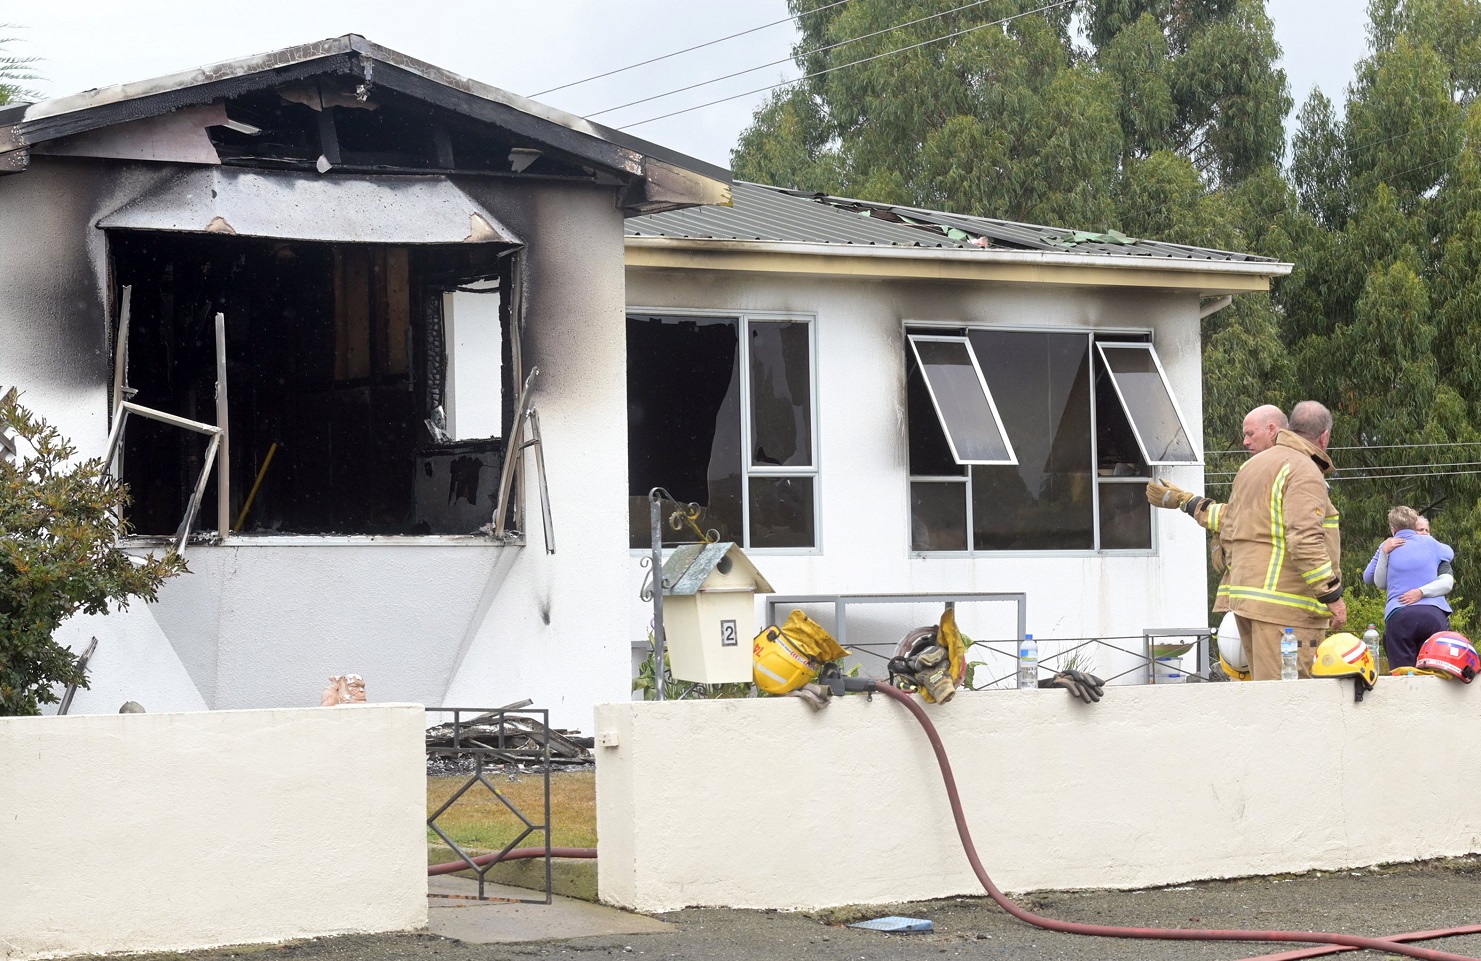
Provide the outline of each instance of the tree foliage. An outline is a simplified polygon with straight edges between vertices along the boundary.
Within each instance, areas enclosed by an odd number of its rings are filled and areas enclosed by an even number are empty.
[[[1437,535],[1458,548],[1456,604],[1481,595],[1481,497],[1481,216],[1481,0],[1369,0],[1369,47],[1341,98],[1314,90],[1293,119],[1291,165],[1283,170],[1284,123],[1292,105],[1262,0],[1091,0],[976,30],[971,27],[1021,12],[1023,5],[995,1],[855,44],[828,45],[956,7],[954,0],[859,0],[821,11],[827,0],[790,0],[793,14],[806,14],[795,58],[805,74],[818,74],[759,110],[732,157],[738,177],[1033,222],[1043,222],[1264,254],[1294,265],[1267,295],[1246,295],[1204,321],[1204,418],[1210,494],[1227,493],[1227,477],[1245,457],[1237,442],[1242,415],[1257,404],[1319,399],[1335,412],[1333,498],[1342,514],[1346,579],[1355,583],[1384,530],[1387,509],[1404,502],[1431,514]],[[852,66],[850,61],[964,29],[960,36]]]
[[[36,715],[40,704],[58,701],[53,685],[74,683],[88,685],[74,655],[52,637],[59,626],[73,613],[103,614],[136,598],[153,601],[164,579],[186,570],[182,559],[172,552],[161,558],[133,559],[115,546],[128,527],[120,518],[128,499],[127,490],[105,470],[100,458],[74,461],[76,450],[57,431],[13,399],[0,401],[0,429],[19,439],[19,457],[13,464],[0,460],[0,715]]]
[[[36,92],[23,86],[24,82],[40,79],[33,66],[40,61],[35,57],[15,55],[12,51],[12,45],[18,42],[18,38],[11,36],[0,36],[0,107],[13,102],[39,97]],[[7,24],[0,24],[0,31],[7,31],[15,28]]]

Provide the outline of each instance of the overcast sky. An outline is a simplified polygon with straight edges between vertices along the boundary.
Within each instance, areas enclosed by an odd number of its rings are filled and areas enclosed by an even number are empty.
[[[24,28],[6,32],[22,39],[10,51],[46,58],[37,68],[44,78],[29,84],[47,97],[174,73],[197,66],[354,32],[382,45],[486,83],[527,95],[788,17],[784,0],[549,0],[533,4],[494,0],[440,0],[427,6],[384,0],[258,0],[239,6],[156,0],[54,0],[21,8],[3,18]],[[592,118],[670,147],[716,164],[728,165],[731,147],[765,94],[756,94],[652,123],[637,123],[657,115],[760,88],[797,75],[789,61],[673,97]],[[1317,84],[1339,105],[1355,61],[1364,53],[1364,0],[1267,0],[1297,106]],[[715,77],[788,58],[795,34],[788,23],[621,74],[537,97],[554,106],[584,115]]]

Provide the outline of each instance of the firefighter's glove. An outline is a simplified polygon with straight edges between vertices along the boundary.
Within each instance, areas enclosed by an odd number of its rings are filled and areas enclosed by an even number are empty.
[[[788,693],[787,696],[800,698],[816,712],[828,706],[831,700],[832,692],[828,685],[816,683],[808,683],[799,688]]]
[[[1156,507],[1168,509],[1185,509],[1185,505],[1195,499],[1196,495],[1183,489],[1168,481],[1160,479],[1155,479],[1146,485],[1146,496],[1149,503]]]
[[[907,659],[912,678],[918,687],[929,694],[936,703],[945,703],[955,694],[956,682],[951,673],[949,655],[946,649],[938,644],[932,644]]]
[[[1095,675],[1075,670],[1067,670],[1056,673],[1052,678],[1039,681],[1039,688],[1061,687],[1069,691],[1074,696],[1088,704],[1097,702],[1102,698],[1104,681]]]

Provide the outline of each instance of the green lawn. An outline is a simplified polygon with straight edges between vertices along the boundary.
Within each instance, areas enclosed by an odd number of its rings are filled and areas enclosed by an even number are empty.
[[[500,850],[524,829],[524,825],[502,801],[481,785],[475,785],[438,819],[439,826],[461,846],[481,851]],[[595,813],[595,776],[593,771],[551,773],[551,845],[561,847],[595,847],[597,843]],[[543,817],[542,778],[538,775],[522,774],[512,777],[489,772],[485,777],[533,823],[540,824]],[[438,809],[467,779],[463,777],[429,777],[427,787],[428,815]],[[544,832],[533,832],[519,846],[544,846]],[[440,839],[428,829],[428,845],[441,845]]]

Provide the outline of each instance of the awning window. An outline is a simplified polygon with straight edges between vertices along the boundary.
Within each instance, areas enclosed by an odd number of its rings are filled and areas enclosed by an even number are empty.
[[[986,381],[968,340],[959,336],[910,335],[909,340],[920,368],[937,415],[956,463],[964,465],[1017,465],[1017,460]]]
[[[1096,346],[1130,424],[1136,441],[1148,465],[1155,466],[1197,464],[1201,461],[1153,346],[1146,343],[1116,343],[1098,342]]]

